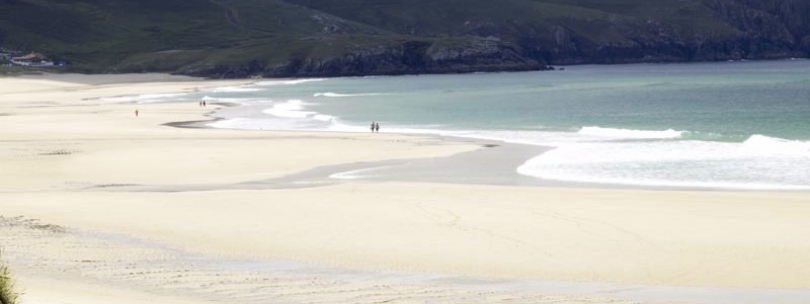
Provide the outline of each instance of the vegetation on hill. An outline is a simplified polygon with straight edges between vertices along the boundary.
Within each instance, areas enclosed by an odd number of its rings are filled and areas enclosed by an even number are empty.
[[[75,70],[94,72],[133,72],[156,71],[215,77],[280,76],[324,76],[542,69],[555,64],[692,61],[802,57],[810,54],[810,2],[803,0],[501,0],[188,0],[88,0],[70,1],[46,0],[0,0],[0,48],[42,51],[57,60],[67,60]]]
[[[16,304],[19,294],[14,291],[14,282],[11,277],[10,272],[7,266],[0,259],[0,304]],[[2,252],[0,250],[0,258]]]

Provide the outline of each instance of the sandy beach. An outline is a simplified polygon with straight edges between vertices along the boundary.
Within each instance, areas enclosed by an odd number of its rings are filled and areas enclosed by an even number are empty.
[[[105,98],[135,95],[180,93],[250,83],[246,80],[218,81],[154,74],[136,75],[46,75],[0,79],[0,242],[4,256],[25,292],[21,303],[552,303],[807,303],[810,291],[810,192],[698,191],[571,186],[554,183],[489,183],[479,172],[510,176],[500,157],[514,162],[530,148],[427,136],[364,133],[251,131],[180,127],[168,124],[206,120],[221,104],[116,102]],[[359,181],[328,177],[361,168],[408,163],[410,170],[440,170],[444,175],[427,174],[400,180]],[[475,167],[479,171],[452,171]]]

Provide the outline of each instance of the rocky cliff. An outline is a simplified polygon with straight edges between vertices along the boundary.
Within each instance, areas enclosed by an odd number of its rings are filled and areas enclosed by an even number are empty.
[[[245,65],[223,65],[204,67],[196,69],[180,70],[183,74],[221,78],[239,78],[260,75],[267,77],[319,77],[377,75],[462,73],[477,72],[543,70],[553,69],[540,59],[532,58],[522,47],[493,38],[468,37],[449,41],[407,40],[392,44],[360,48],[334,55],[320,57],[304,56],[275,64],[255,60]]]
[[[334,56],[296,58],[284,63],[272,65],[256,63],[239,67],[221,66],[184,72],[195,75],[239,77],[251,74],[261,74],[267,76],[323,76],[428,73],[450,73],[480,71],[548,70],[551,65],[630,63],[645,62],[673,62],[774,59],[809,56],[810,52],[810,1],[794,0],[705,0],[688,7],[682,7],[665,13],[637,14],[607,12],[592,20],[577,18],[546,20],[539,22],[520,20],[464,22],[464,30],[448,27],[448,32],[457,32],[454,38],[417,39],[390,45],[383,44],[352,50]],[[438,31],[419,24],[431,22],[416,18],[400,31],[418,35],[438,35]],[[600,28],[590,31],[588,26]],[[335,12],[343,18],[348,16]]]

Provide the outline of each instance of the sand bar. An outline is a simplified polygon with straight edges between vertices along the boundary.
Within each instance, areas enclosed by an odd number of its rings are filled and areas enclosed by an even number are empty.
[[[431,182],[351,181],[282,188],[241,186],[328,166],[413,159],[440,159],[481,149],[481,144],[393,134],[269,132],[167,127],[165,123],[202,120],[219,105],[200,108],[195,102],[141,104],[113,102],[99,98],[143,94],[180,93],[220,86],[237,86],[248,82],[167,79],[165,75],[92,77],[59,75],[32,79],[0,78],[0,213],[6,223],[1,234],[10,264],[21,272],[29,303],[91,303],[115,294],[137,303],[150,294],[170,302],[222,302],[223,297],[245,303],[280,302],[375,302],[502,302],[512,298],[530,302],[558,300],[573,303],[605,303],[607,295],[576,291],[568,285],[557,292],[492,282],[577,282],[677,288],[658,299],[671,301],[686,288],[727,288],[773,292],[789,289],[800,293],[778,299],[802,298],[810,287],[810,192],[735,192],[529,187]],[[253,267],[208,269],[192,262],[204,256],[208,265],[233,265],[226,261],[288,261],[310,266],[277,267],[260,277]],[[97,299],[49,300],[56,297],[67,298],[73,283],[101,291]],[[382,271],[394,277],[385,287],[361,277]],[[464,277],[485,282],[458,287]],[[472,168],[481,159],[460,158]],[[397,273],[422,274],[417,281]],[[63,287],[42,291],[40,286],[57,284]],[[431,276],[452,276],[453,280],[441,281]],[[321,283],[307,285],[301,275]],[[318,285],[332,291],[317,293]],[[322,273],[307,267],[331,269]]]

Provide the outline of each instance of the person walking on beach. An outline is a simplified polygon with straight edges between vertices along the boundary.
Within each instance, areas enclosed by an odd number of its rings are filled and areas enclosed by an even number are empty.
[[[371,132],[374,133],[375,131],[376,122],[372,122],[370,126]]]
[[[378,133],[379,131],[379,124],[380,123],[376,122],[374,124],[374,132]]]
[[[135,116],[138,117],[139,115],[139,111],[137,108],[135,111]]]

